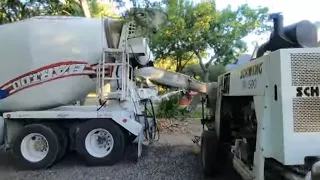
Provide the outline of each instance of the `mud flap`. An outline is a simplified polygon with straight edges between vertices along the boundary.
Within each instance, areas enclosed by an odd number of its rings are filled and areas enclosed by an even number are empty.
[[[127,160],[137,163],[139,159],[142,155],[143,144],[144,136],[143,129],[139,134],[134,142],[132,143],[126,148],[125,155],[127,158]]]

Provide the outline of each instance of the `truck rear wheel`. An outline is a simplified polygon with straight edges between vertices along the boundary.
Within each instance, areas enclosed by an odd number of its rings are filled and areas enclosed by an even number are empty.
[[[124,153],[126,138],[124,133],[120,127],[111,120],[103,120],[100,119],[96,120],[91,120],[86,122],[80,126],[80,130],[77,134],[76,141],[76,148],[79,154],[83,156],[88,165],[94,166],[101,165],[112,165],[116,163],[123,157]]]
[[[22,169],[42,169],[50,167],[55,161],[58,155],[59,151],[59,146],[58,139],[54,132],[50,128],[40,124],[32,124],[26,126],[22,128],[15,138],[13,144],[11,152],[13,156],[16,160],[16,164]]]
[[[65,154],[66,154],[68,142],[68,133],[58,126],[54,125],[50,125],[51,128],[55,133],[58,139],[59,143],[59,152],[56,159],[56,162],[61,161]]]
[[[218,139],[215,132],[213,131],[205,131],[202,133],[201,140],[201,162],[203,173],[205,177],[210,177],[214,176],[218,173],[217,170],[218,165],[219,167],[217,155],[218,153]]]

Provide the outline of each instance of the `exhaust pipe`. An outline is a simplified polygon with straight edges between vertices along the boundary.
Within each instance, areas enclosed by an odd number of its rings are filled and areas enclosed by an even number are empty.
[[[317,162],[313,164],[311,169],[307,174],[305,177],[305,180],[320,180],[320,161],[317,161]]]
[[[275,13],[270,16],[270,19],[272,19],[274,28],[268,41],[259,48],[257,52],[257,58],[263,56],[265,52],[270,51],[275,51],[279,49],[288,48],[298,48],[317,47],[317,40],[318,38],[316,25],[307,20],[304,20],[288,26],[284,27],[283,24],[283,16],[279,13]]]
[[[313,165],[311,169],[311,180],[320,180],[320,161],[319,161],[314,164]]]

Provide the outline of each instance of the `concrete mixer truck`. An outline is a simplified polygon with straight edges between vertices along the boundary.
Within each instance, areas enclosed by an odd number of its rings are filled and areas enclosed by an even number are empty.
[[[67,151],[75,150],[82,156],[88,165],[112,165],[120,160],[128,143],[136,142],[136,157],[140,157],[142,150],[142,141],[154,139],[156,131],[156,123],[154,114],[146,114],[150,102],[149,97],[157,94],[156,89],[137,87],[133,73],[134,69],[150,65],[153,60],[152,54],[148,45],[148,35],[156,33],[159,27],[166,19],[167,15],[160,10],[132,8],[127,14],[124,20],[100,19],[77,17],[47,16],[36,17],[13,23],[0,25],[0,57],[2,65],[0,67],[1,74],[0,81],[0,144],[4,144],[6,150],[10,150],[18,166],[23,169],[40,169],[49,167],[62,158]],[[71,103],[81,100],[91,92],[97,92],[100,104],[96,106],[75,106]],[[111,84],[111,92],[106,93],[103,89],[107,83]]]
[[[112,165],[118,162],[129,148],[135,160],[141,156],[143,143],[151,143],[155,138],[158,131],[151,99],[157,96],[157,90],[151,80],[156,82],[200,92],[205,92],[207,85],[182,74],[171,73],[153,67],[153,56],[148,45],[148,35],[155,34],[167,18],[166,13],[156,9],[132,8],[126,15],[123,20],[86,18],[80,17],[45,16],[36,17],[13,23],[0,26],[0,57],[2,64],[0,68],[0,145],[4,144],[5,149],[11,152],[18,167],[22,169],[41,169],[50,167],[64,156],[67,151],[76,151],[85,161],[89,165]],[[74,102],[80,101],[92,92],[96,92],[99,105],[82,106],[74,105]],[[137,77],[145,77],[149,77],[139,87]],[[110,93],[103,90],[107,84],[111,86]]]

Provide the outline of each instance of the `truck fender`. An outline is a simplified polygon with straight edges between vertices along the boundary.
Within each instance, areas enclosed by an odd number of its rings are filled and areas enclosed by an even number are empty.
[[[0,145],[4,144],[5,130],[5,122],[3,117],[1,115],[0,118]]]

